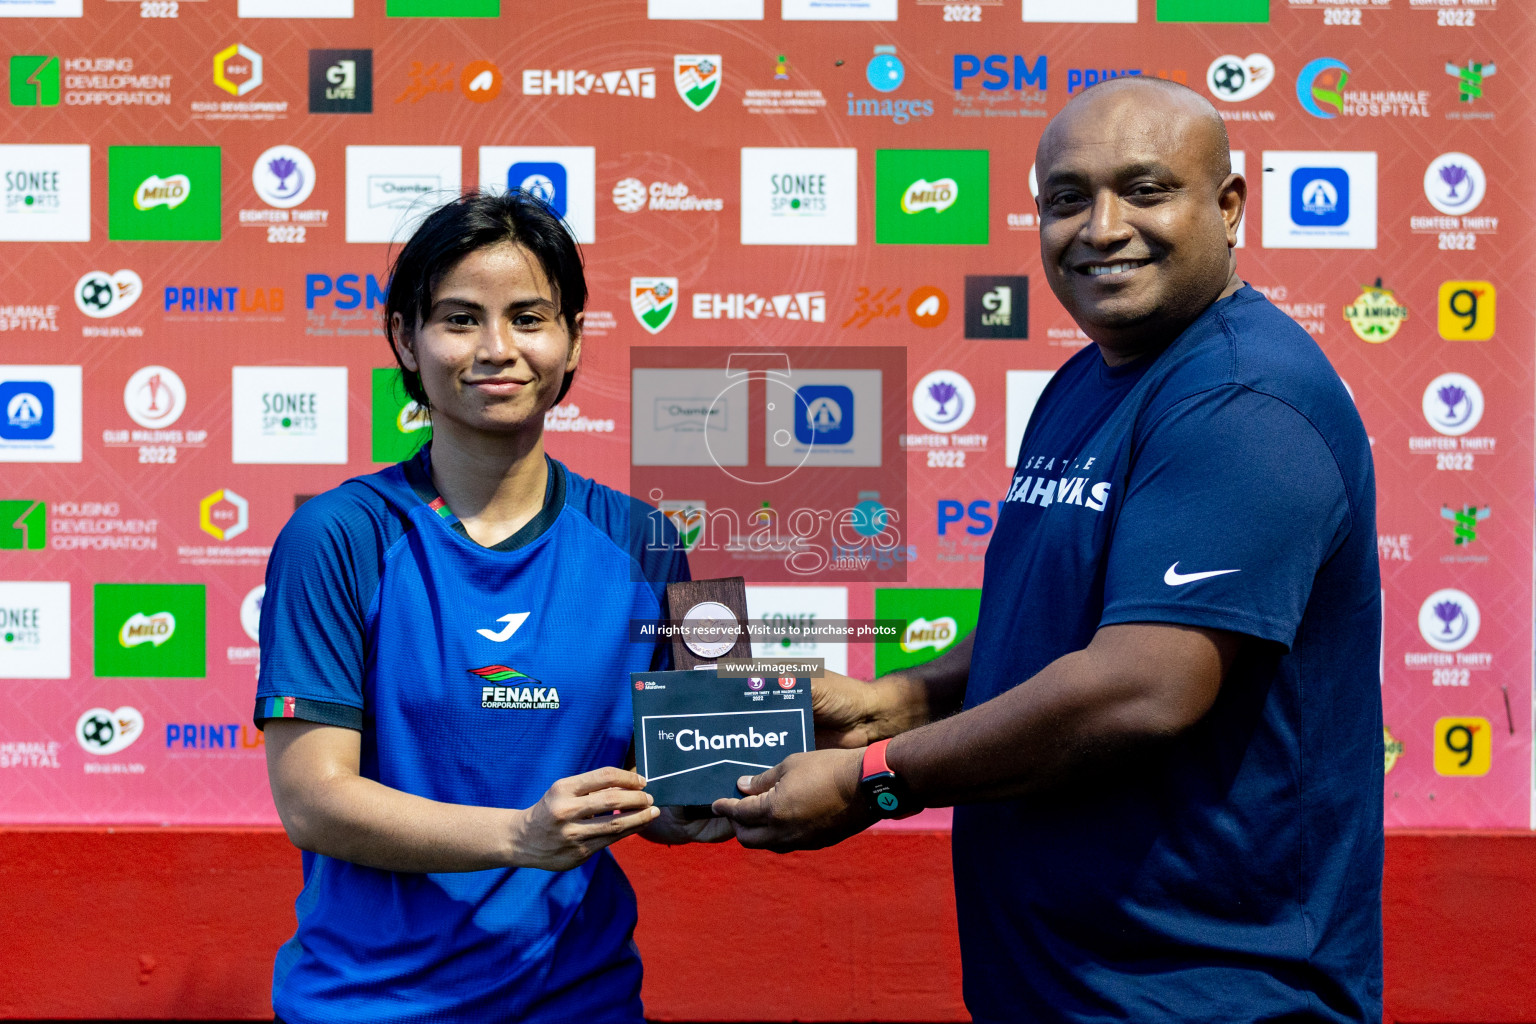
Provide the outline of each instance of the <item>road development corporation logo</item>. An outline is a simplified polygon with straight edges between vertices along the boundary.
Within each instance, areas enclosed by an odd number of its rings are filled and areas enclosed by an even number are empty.
[[[1388,341],[1397,334],[1401,326],[1409,318],[1409,311],[1397,298],[1392,290],[1384,287],[1379,277],[1373,285],[1364,286],[1362,293],[1351,303],[1344,308],[1344,318],[1350,325],[1357,337],[1366,342],[1376,344]]]
[[[244,533],[249,526],[249,504],[245,498],[232,490],[227,488],[210,493],[199,502],[199,526],[206,533],[221,541],[227,541]]]
[[[722,81],[722,59],[720,54],[701,55],[674,55],[674,84],[680,97],[695,112],[701,111],[710,105],[718,95]]]
[[[1425,419],[1434,430],[1445,436],[1460,436],[1468,433],[1478,425],[1484,413],[1484,397],[1480,387],[1475,380],[1464,374],[1452,372],[1440,375],[1430,382],[1422,397],[1422,409]]]
[[[176,372],[161,365],[150,365],[135,371],[124,386],[123,401],[125,410],[138,426],[153,429],[167,428],[177,422],[186,408],[187,396],[184,383]]]
[[[678,279],[674,277],[639,277],[630,279],[630,303],[632,311],[640,325],[650,334],[657,334],[673,320],[677,309]]]
[[[543,685],[536,679],[508,666],[496,664],[467,670],[486,684],[481,687],[481,707],[489,709],[538,710],[555,710],[560,708],[560,698],[556,687]]]
[[[234,44],[215,54],[213,61],[213,78],[216,86],[232,95],[245,96],[263,84],[263,60],[260,54],[243,44]]]
[[[0,230],[0,241],[47,241],[82,242],[90,240],[91,200],[90,177],[90,147],[86,145],[0,145]]]
[[[89,271],[76,282],[73,293],[76,306],[83,314],[94,319],[105,319],[115,316],[129,308],[138,300],[143,291],[142,278],[131,269],[121,269],[115,272]]]
[[[93,755],[104,756],[115,754],[132,745],[144,733],[144,721],[141,711],[131,706],[123,706],[114,710],[98,707],[89,709],[81,714],[76,723],[75,736],[82,749]]]
[[[922,425],[929,430],[941,433],[951,433],[964,427],[974,414],[975,394],[968,380],[955,371],[939,370],[925,375],[914,389],[912,401],[914,413]]]
[[[309,156],[302,150],[290,145],[279,145],[266,150],[257,159],[252,172],[252,183],[257,194],[268,206],[280,209],[289,209],[299,205],[309,198],[315,185],[316,174],[315,167]]]
[[[1419,631],[1425,642],[1438,651],[1451,652],[1463,650],[1475,640],[1480,628],[1480,612],[1474,600],[1464,592],[1456,589],[1442,589],[1431,594],[1422,604],[1418,616]]]
[[[1424,175],[1423,185],[1426,198],[1441,213],[1453,215],[1470,213],[1480,205],[1486,193],[1487,177],[1480,163],[1468,154],[1452,151],[1436,157],[1429,165]]]
[[[1245,57],[1231,54],[1220,55],[1209,66],[1206,78],[1207,88],[1214,97],[1227,102],[1242,102],[1250,99],[1264,91],[1274,81],[1275,71],[1272,59],[1265,54],[1254,52]]]

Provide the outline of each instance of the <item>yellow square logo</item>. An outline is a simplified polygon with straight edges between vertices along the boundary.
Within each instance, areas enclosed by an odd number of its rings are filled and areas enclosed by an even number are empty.
[[[1491,747],[1492,729],[1488,720],[1480,717],[1443,717],[1435,722],[1434,765],[1436,773],[1442,776],[1485,776],[1491,768]]]
[[[1452,280],[1441,283],[1438,295],[1438,330],[1442,338],[1453,341],[1481,341],[1490,339],[1496,330],[1496,288],[1488,281]]]

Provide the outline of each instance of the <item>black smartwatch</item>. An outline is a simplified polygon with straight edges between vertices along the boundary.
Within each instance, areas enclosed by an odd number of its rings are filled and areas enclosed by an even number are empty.
[[[878,818],[887,819],[905,818],[917,813],[921,809],[906,785],[887,764],[885,754],[889,739],[876,742],[865,749],[862,762],[860,789],[869,811]]]

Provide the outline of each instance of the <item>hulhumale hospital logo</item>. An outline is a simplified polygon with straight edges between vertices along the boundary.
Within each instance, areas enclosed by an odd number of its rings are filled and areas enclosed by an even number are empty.
[[[1475,640],[1480,628],[1480,614],[1477,604],[1468,594],[1456,589],[1442,589],[1431,594],[1421,606],[1418,617],[1418,624],[1421,636],[1432,648],[1444,652],[1462,651]]]
[[[1316,118],[1333,119],[1343,113],[1343,95],[1350,71],[1349,66],[1337,59],[1325,57],[1314,60],[1305,65],[1298,76],[1296,90],[1298,100],[1305,111]]]
[[[1422,410],[1428,424],[1441,435],[1460,436],[1469,432],[1478,425],[1484,413],[1484,398],[1480,387],[1475,380],[1464,374],[1452,372],[1440,375],[1430,382],[1422,397]]]

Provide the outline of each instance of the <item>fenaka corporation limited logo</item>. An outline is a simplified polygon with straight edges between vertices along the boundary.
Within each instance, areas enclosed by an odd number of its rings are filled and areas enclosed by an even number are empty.
[[[650,334],[657,334],[672,322],[677,310],[678,279],[674,277],[639,277],[630,279],[630,303],[632,311],[640,325]]]
[[[1378,344],[1388,341],[1394,337],[1409,316],[1408,308],[1401,303],[1391,289],[1383,287],[1382,279],[1378,278],[1374,285],[1364,286],[1361,294],[1351,303],[1344,308],[1344,318],[1358,338],[1369,343]]]
[[[372,49],[311,49],[309,53],[309,113],[367,114],[373,111]]]
[[[674,56],[674,84],[679,95],[691,110],[698,112],[708,107],[719,94],[723,75],[721,54],[681,54]]]
[[[539,680],[508,666],[496,664],[467,670],[482,681],[480,707],[486,709],[533,710],[556,710],[560,708],[560,698],[557,687],[543,685]]]

